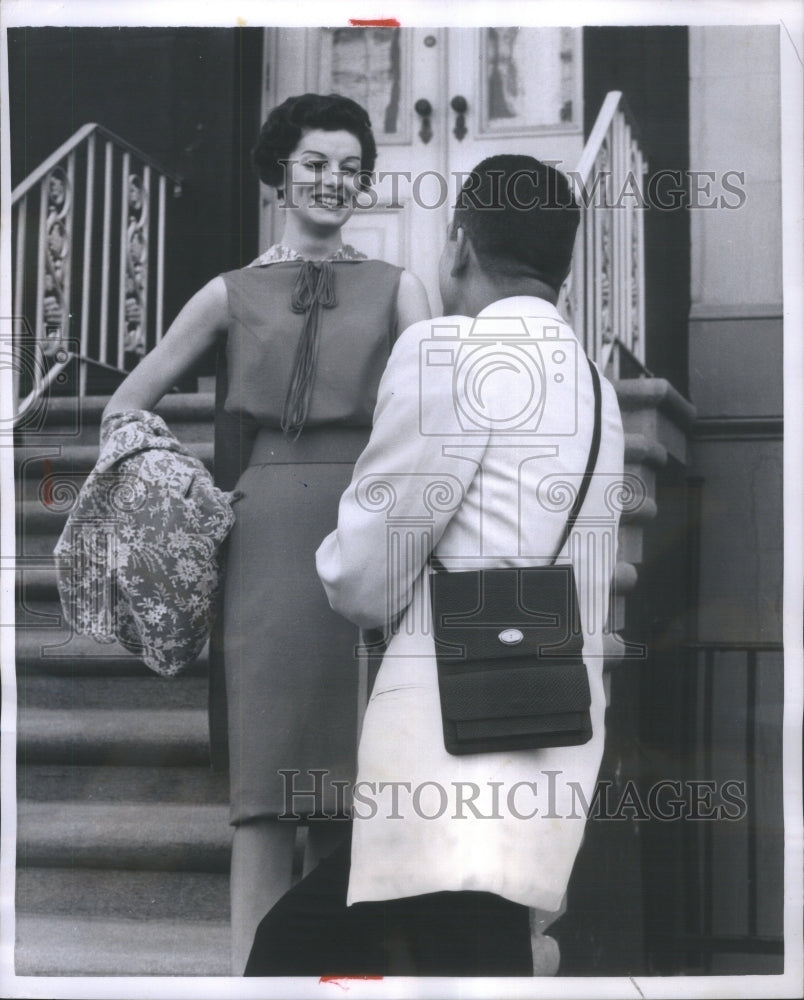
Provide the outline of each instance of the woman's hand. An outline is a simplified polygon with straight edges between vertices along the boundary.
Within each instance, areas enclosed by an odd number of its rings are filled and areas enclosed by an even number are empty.
[[[401,333],[410,326],[422,320],[430,319],[432,315],[426,291],[423,284],[417,276],[409,271],[403,271],[400,277],[397,296],[397,335]]]
[[[220,338],[228,327],[228,298],[225,283],[221,277],[215,277],[188,301],[169,328],[161,342],[150,352],[128,376],[112,396],[104,411],[104,415],[131,409],[153,409],[164,395],[183,377]]]

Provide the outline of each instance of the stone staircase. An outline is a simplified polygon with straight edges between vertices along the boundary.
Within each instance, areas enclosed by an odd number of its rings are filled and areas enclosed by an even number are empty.
[[[229,975],[229,836],[227,775],[210,770],[207,712],[207,661],[204,655],[188,673],[172,679],[159,678],[117,644],[102,645],[87,637],[71,636],[62,621],[51,554],[76,492],[97,457],[99,419],[105,399],[50,399],[42,427],[22,434],[16,451],[17,525],[17,691],[18,712],[17,795],[16,971],[18,975]],[[212,394],[169,397],[159,410],[172,428],[206,462],[211,462]]]
[[[228,874],[230,844],[226,775],[209,769],[206,656],[179,678],[160,678],[116,644],[101,645],[86,637],[71,636],[63,623],[57,597],[52,552],[78,488],[97,457],[99,421],[105,398],[50,399],[41,426],[21,432],[15,455],[17,498],[17,567],[18,832],[16,902],[17,931],[16,970],[18,975],[229,975]],[[672,454],[684,461],[685,430],[693,410],[663,379],[637,379],[617,383],[626,431],[626,467],[648,486],[648,498],[637,510],[622,517],[613,627],[623,628],[627,595],[636,582],[644,524],[658,514],[651,491],[655,473]],[[209,465],[212,458],[212,393],[168,396],[158,410],[173,431]]]

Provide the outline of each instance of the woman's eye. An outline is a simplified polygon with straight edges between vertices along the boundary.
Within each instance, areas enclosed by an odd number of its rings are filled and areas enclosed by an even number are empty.
[[[303,165],[317,172],[322,172],[325,167],[325,162],[321,161],[303,161]]]

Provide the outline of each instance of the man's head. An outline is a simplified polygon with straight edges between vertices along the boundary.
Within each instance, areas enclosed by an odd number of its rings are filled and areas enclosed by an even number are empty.
[[[478,277],[507,294],[527,294],[530,287],[546,286],[556,296],[569,271],[580,211],[573,198],[567,178],[552,166],[525,155],[498,155],[484,160],[471,171],[458,196],[446,246],[441,260],[440,283],[445,312],[462,311],[456,307],[463,299],[469,283],[476,287]]]

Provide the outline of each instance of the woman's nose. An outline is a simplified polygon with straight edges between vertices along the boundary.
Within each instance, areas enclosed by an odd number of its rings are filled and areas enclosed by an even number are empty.
[[[338,183],[338,175],[337,170],[333,168],[332,164],[327,164],[323,167],[321,181],[324,186],[331,189],[335,189]]]

